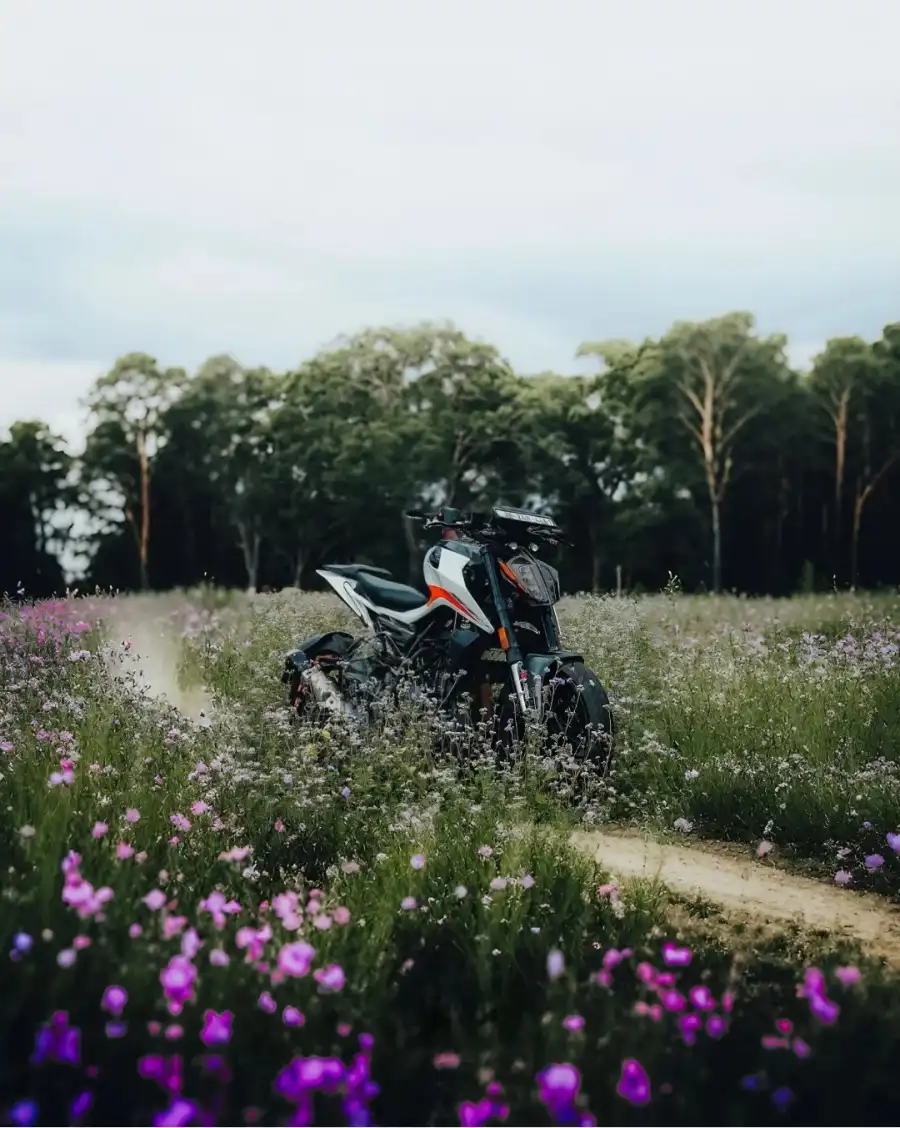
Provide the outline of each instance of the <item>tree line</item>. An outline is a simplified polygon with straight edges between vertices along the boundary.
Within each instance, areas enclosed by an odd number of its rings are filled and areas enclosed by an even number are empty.
[[[84,550],[82,585],[125,589],[163,589],[205,582],[253,588],[313,584],[315,568],[329,560],[358,560],[387,566],[400,578],[420,581],[423,541],[402,516],[403,508],[448,505],[478,510],[502,503],[552,511],[575,543],[558,557],[566,590],[659,589],[673,574],[685,589],[783,594],[800,589],[898,584],[900,575],[900,323],[888,325],[878,340],[832,338],[805,373],[790,368],[784,335],[759,335],[752,314],[736,312],[702,322],[677,322],[659,340],[585,342],[577,353],[597,362],[593,375],[517,374],[496,349],[448,325],[371,329],[341,340],[287,373],[245,367],[228,355],[213,356],[191,376],[139,352],[122,357],[94,383],[86,400],[91,419],[83,450],[76,455],[42,422],[16,422],[0,445],[0,519],[6,551],[0,557],[0,589],[44,596],[65,587],[61,561],[67,547]]]

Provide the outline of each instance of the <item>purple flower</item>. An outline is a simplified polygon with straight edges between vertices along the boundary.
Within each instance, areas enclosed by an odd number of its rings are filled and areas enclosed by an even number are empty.
[[[344,1082],[347,1074],[346,1068],[339,1058],[306,1057],[297,1057],[277,1075],[273,1083],[273,1090],[292,1104],[300,1104],[311,1092],[318,1091],[331,1094],[336,1093]]]
[[[410,864],[414,869],[419,870],[423,869],[425,867],[426,861],[424,854],[418,853],[411,857]]]
[[[895,853],[900,853],[900,834],[889,832],[886,835],[887,846]]]
[[[678,1023],[682,1038],[686,1045],[695,1045],[697,1033],[702,1029],[703,1021],[700,1015],[695,1013],[687,1013],[679,1017]]]
[[[203,1015],[204,1022],[200,1037],[206,1046],[225,1044],[230,1040],[232,1032],[233,1012],[227,1010],[220,1013],[208,1008]]]
[[[857,967],[853,966],[837,967],[834,974],[836,978],[840,981],[843,986],[848,987],[860,982],[862,978],[862,974]]]
[[[550,1064],[536,1076],[539,1092],[539,1099],[554,1115],[558,1110],[571,1109],[580,1091],[581,1079],[579,1069],[568,1063]]]
[[[89,1090],[85,1090],[73,1099],[70,1110],[70,1117],[72,1122],[77,1124],[80,1119],[89,1111],[93,1103],[93,1095]]]
[[[9,1111],[9,1117],[12,1124],[25,1128],[29,1128],[34,1125],[37,1119],[39,1109],[37,1104],[32,1100],[22,1100],[13,1105]]]
[[[183,1006],[192,996],[195,982],[197,978],[197,970],[190,960],[180,954],[171,958],[167,966],[161,971],[159,976],[169,1007],[170,1013],[179,1014]]]
[[[691,1003],[697,1010],[707,1011],[715,1009],[715,1000],[709,988],[701,985],[697,985],[690,989],[689,995]]]
[[[117,1018],[120,1016],[128,1000],[128,995],[126,990],[120,986],[112,985],[105,989],[101,1002],[101,1008]]]
[[[787,1086],[782,1086],[773,1092],[771,1098],[773,1103],[781,1112],[785,1111],[794,1098],[793,1092]]]
[[[642,1106],[648,1104],[651,1099],[651,1088],[649,1078],[643,1066],[635,1059],[626,1059],[622,1065],[621,1075],[616,1087],[616,1092],[633,1106]]]
[[[835,873],[834,882],[840,886],[847,886],[852,882],[853,878],[852,873],[846,870],[841,869]]]
[[[183,1064],[180,1054],[167,1057],[157,1054],[148,1054],[139,1059],[137,1065],[139,1075],[144,1079],[153,1081],[171,1096],[180,1093],[183,1085]]]
[[[67,1012],[59,1011],[53,1014],[49,1022],[42,1025],[36,1036],[35,1048],[31,1058],[32,1063],[37,1064],[47,1061],[64,1063],[78,1066],[80,1059],[80,1032],[78,1028],[69,1026]]]
[[[706,1024],[706,1032],[709,1037],[713,1039],[719,1039],[727,1032],[728,1022],[723,1016],[717,1015],[710,1015]]]
[[[563,974],[565,967],[565,962],[563,953],[557,949],[552,949],[548,954],[546,960],[546,968],[548,977],[551,981],[555,981]]]
[[[205,1123],[200,1107],[196,1102],[180,1097],[175,1097],[166,1109],[154,1115],[152,1123],[155,1128],[184,1128],[194,1123]]]
[[[827,1025],[833,1024],[836,1020],[840,1011],[840,1007],[825,996],[817,993],[809,995],[809,1003],[810,1011],[817,1020]]]
[[[585,1019],[580,1015],[573,1014],[565,1017],[562,1023],[563,1027],[570,1032],[578,1032],[584,1029],[585,1023]]]
[[[867,856],[864,863],[867,870],[873,872],[881,868],[884,864],[885,860],[883,856],[879,854],[873,854]]]

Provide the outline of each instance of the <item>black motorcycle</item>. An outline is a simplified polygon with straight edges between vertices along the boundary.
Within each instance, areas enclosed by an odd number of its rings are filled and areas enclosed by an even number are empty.
[[[553,518],[514,508],[496,507],[488,514],[466,514],[447,507],[433,514],[411,509],[406,516],[442,533],[442,540],[427,551],[423,566],[425,592],[396,581],[383,569],[362,565],[328,565],[317,571],[369,630],[362,638],[337,630],[307,638],[286,657],[282,680],[289,685],[290,703],[300,714],[339,714],[357,719],[375,716],[385,705],[411,698],[430,701],[441,714],[456,722],[465,716],[470,724],[487,723],[507,741],[521,736],[529,718],[542,724],[553,747],[569,744],[574,755],[606,771],[612,748],[612,716],[606,690],[580,654],[563,649],[555,605],[561,596],[557,570],[536,556],[541,546],[567,544]]]

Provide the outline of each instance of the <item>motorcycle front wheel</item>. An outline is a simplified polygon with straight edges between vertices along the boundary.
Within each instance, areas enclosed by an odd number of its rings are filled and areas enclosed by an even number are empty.
[[[613,718],[607,693],[595,672],[579,661],[562,666],[546,685],[548,698],[544,708],[549,743],[570,745],[574,756],[605,775],[609,769],[612,757],[613,737]]]

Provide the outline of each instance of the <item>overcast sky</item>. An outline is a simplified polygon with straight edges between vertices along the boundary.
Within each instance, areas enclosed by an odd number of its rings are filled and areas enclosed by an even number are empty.
[[[491,340],[522,370],[571,369],[581,340],[659,334],[674,320],[747,307],[765,329],[789,332],[795,359],[805,360],[832,334],[874,335],[900,314],[900,0],[119,0],[0,0],[0,428],[17,417],[43,417],[73,438],[81,431],[78,399],[120,352],[142,350],[191,369],[211,353],[229,351],[245,363],[292,366],[341,333],[376,324],[449,317],[469,334]]]

